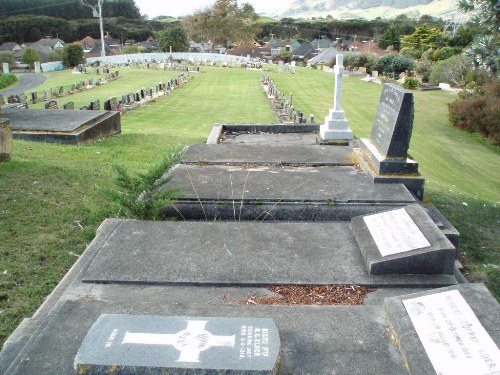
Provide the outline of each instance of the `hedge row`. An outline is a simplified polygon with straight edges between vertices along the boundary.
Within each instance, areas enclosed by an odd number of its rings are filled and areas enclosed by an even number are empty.
[[[9,73],[7,74],[1,74],[0,77],[0,89],[3,89],[15,83],[19,80],[17,76],[13,74]]]

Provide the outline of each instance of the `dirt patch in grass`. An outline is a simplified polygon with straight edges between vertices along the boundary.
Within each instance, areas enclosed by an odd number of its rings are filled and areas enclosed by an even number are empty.
[[[377,290],[371,287],[351,285],[323,285],[307,286],[285,285],[283,286],[271,286],[266,289],[276,294],[270,296],[252,295],[248,298],[240,301],[240,304],[271,305],[363,305],[367,293]]]

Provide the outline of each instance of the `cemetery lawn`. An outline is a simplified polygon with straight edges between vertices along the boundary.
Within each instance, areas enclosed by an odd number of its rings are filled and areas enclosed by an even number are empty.
[[[97,228],[105,218],[121,216],[122,212],[117,202],[113,201],[107,191],[116,189],[114,165],[123,166],[131,174],[146,173],[171,153],[189,144],[204,142],[214,123],[276,123],[276,117],[263,94],[258,80],[262,73],[237,69],[202,68],[206,73],[193,74],[194,80],[175,92],[132,112],[122,114],[122,134],[84,146],[71,146],[14,140],[11,162],[0,164],[0,332],[0,347],[23,318],[30,317],[93,239]],[[471,281],[485,281],[496,297],[500,298],[499,242],[500,160],[499,150],[478,137],[451,127],[447,124],[447,105],[454,97],[445,92],[415,92],[416,114],[410,153],[420,164],[420,170],[427,180],[426,199],[436,205],[462,234],[461,260]],[[317,122],[321,122],[333,104],[333,76],[319,71],[299,69],[295,75],[270,73],[278,88],[285,93],[293,92],[295,107],[303,110],[307,117],[314,112]],[[96,98],[102,102],[112,96],[118,96],[175,77],[179,72],[121,68],[119,79],[88,91],[59,99],[60,106],[67,101],[74,101],[76,109]],[[382,87],[351,77],[344,80],[343,105],[352,128],[358,137],[368,137]],[[91,75],[73,75],[70,71],[47,73],[48,80],[36,90],[64,85],[68,87]],[[40,103],[30,108],[42,108],[44,103]]]

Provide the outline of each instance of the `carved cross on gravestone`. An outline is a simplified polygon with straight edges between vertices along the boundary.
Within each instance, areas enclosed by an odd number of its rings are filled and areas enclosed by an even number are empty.
[[[233,348],[235,345],[235,335],[229,336],[216,336],[205,330],[207,321],[187,321],[187,328],[175,334],[166,334],[136,333],[126,332],[122,344],[164,345],[172,346],[181,352],[177,362],[185,362],[194,363],[199,362],[200,353],[212,347],[229,347]]]

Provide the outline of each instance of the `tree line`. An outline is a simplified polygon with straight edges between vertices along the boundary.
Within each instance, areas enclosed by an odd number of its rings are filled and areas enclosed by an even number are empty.
[[[47,16],[69,20],[87,19],[93,17],[92,11],[89,7],[85,6],[78,0],[68,0],[64,1],[58,0],[39,0],[35,2],[31,0],[2,0],[0,3],[0,18],[26,14],[41,16]],[[103,17],[109,18],[114,17],[121,17],[133,19],[141,17],[140,12],[134,0],[108,0],[103,3]],[[98,2],[90,0],[89,3],[94,5]]]

